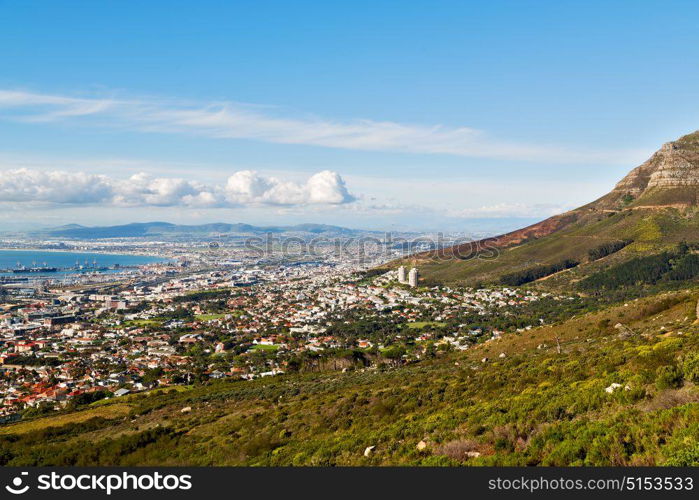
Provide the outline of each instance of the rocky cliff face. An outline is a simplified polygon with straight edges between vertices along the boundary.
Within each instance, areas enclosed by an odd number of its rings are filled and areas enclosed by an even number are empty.
[[[634,169],[618,183],[610,194],[612,199],[630,195],[641,202],[645,194],[655,193],[659,190],[692,187],[699,190],[699,130],[672,142],[666,143],[648,160],[638,167]],[[680,203],[686,198],[681,198]]]

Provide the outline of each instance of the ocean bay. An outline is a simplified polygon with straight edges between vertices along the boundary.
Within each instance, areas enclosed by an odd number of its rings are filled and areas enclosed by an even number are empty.
[[[0,249],[0,275],[48,275],[80,273],[93,271],[108,272],[117,269],[168,261],[164,257],[127,254],[119,254],[88,252],[54,251],[48,250],[14,250]]]

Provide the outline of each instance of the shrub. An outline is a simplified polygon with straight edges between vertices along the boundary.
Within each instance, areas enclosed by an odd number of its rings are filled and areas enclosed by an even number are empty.
[[[699,383],[699,353],[690,353],[685,359],[683,365],[683,374],[685,379],[695,383]]]
[[[699,444],[695,444],[689,447],[684,448],[676,452],[667,459],[664,465],[669,466],[681,467],[694,466],[699,466]]]
[[[438,455],[443,455],[455,460],[463,460],[467,457],[467,453],[478,449],[478,445],[476,441],[465,439],[447,442],[441,445],[436,448],[435,453]]]
[[[659,367],[656,371],[656,387],[659,389],[677,388],[682,385],[683,377],[682,371],[676,365],[666,365]]]

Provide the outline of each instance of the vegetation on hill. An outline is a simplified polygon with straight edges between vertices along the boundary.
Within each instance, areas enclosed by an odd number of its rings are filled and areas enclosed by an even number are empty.
[[[518,245],[498,250],[498,255],[494,258],[483,259],[476,257],[467,260],[434,258],[425,258],[417,263],[425,284],[463,284],[467,285],[499,283],[504,276],[520,273],[542,266],[551,266],[568,260],[579,261],[580,265],[569,271],[542,281],[542,286],[563,290],[570,289],[574,283],[609,266],[642,256],[651,255],[674,250],[681,241],[699,242],[699,217],[673,208],[660,210],[628,209],[615,212],[592,214],[586,219],[558,232]],[[621,247],[622,242],[630,242]]]
[[[575,267],[579,265],[579,261],[571,259],[567,259],[560,262],[552,264],[538,266],[521,271],[504,275],[500,280],[502,284],[510,286],[518,286],[546,277],[561,271]]]
[[[590,261],[592,261],[600,259],[617,252],[633,242],[630,240],[622,240],[618,241],[612,241],[593,248],[588,251]]]
[[[367,465],[398,464],[441,465],[699,465],[699,328],[695,323],[695,291],[662,294],[575,316],[568,320],[478,344],[464,352],[435,351],[406,366],[394,369],[388,361],[373,369],[358,369],[345,372],[300,373],[251,381],[226,381],[97,401],[76,412],[6,426],[0,438],[0,462],[4,465]]]
[[[623,287],[635,287],[655,284],[662,281],[684,281],[691,280],[699,276],[699,255],[690,253],[687,243],[681,243],[676,250],[663,252],[659,254],[637,257],[594,274],[581,281],[579,285],[582,289],[598,291]]]

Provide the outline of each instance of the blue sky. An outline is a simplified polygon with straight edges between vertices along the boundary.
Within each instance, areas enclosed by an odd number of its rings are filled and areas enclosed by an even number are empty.
[[[5,206],[0,226],[111,223],[160,219],[185,222],[238,221],[253,223],[327,222],[358,227],[478,231],[482,227],[509,227],[579,205],[609,190],[615,182],[662,143],[699,128],[698,4],[694,2],[554,2],[508,1],[196,2],[0,1],[0,200]]]

